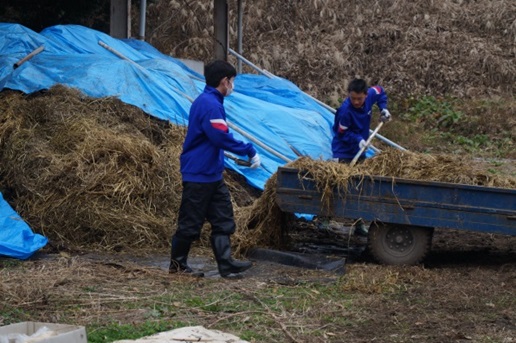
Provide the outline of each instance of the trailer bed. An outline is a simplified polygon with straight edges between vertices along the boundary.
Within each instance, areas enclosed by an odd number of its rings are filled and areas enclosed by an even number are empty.
[[[379,228],[373,230],[373,238],[370,233],[369,239],[378,239],[378,233],[382,231],[381,239],[392,241],[383,243],[385,249],[389,249],[389,245],[403,255],[403,244],[413,243],[420,234],[414,234],[417,230],[422,233],[423,239],[430,239],[433,228],[445,228],[511,235],[516,235],[516,190],[499,188],[428,181],[421,181],[379,176],[367,177],[357,176],[349,179],[347,191],[335,189],[329,199],[323,199],[323,194],[317,189],[315,181],[308,176],[302,177],[297,169],[280,167],[277,174],[276,202],[283,212],[299,213],[353,219],[361,218],[374,223]],[[413,237],[398,244],[404,236],[409,230]],[[380,243],[373,241],[370,245]],[[429,242],[421,242],[422,246]]]

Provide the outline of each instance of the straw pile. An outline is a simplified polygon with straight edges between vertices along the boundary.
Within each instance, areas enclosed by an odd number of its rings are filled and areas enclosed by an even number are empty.
[[[448,95],[466,97],[501,95],[513,96],[516,82],[516,65],[513,60],[516,53],[516,4],[505,0],[477,1],[438,0],[432,1],[350,1],[334,0],[280,1],[258,0],[244,3],[243,34],[243,55],[257,65],[275,74],[289,79],[317,98],[336,105],[344,94],[349,78],[362,77],[373,83],[388,85],[389,93],[402,97],[413,94]],[[211,59],[214,44],[213,33],[213,1],[160,0],[149,5],[147,35],[150,42],[161,51],[178,57],[199,59],[206,62]],[[230,48],[237,49],[237,0],[229,0],[230,17]]]
[[[29,95],[8,91],[0,92],[0,190],[5,198],[34,231],[47,236],[52,247],[59,249],[95,248],[118,251],[130,248],[167,248],[176,224],[182,189],[179,168],[179,158],[186,129],[149,116],[136,107],[125,104],[114,98],[88,98],[76,90],[57,85],[48,91]],[[238,218],[261,192],[247,185],[243,177],[228,171],[225,177]],[[203,243],[209,242],[203,234]]]
[[[2,94],[0,132],[1,145],[0,160],[2,165],[1,186],[5,197],[33,229],[49,237],[55,244],[90,247],[97,245],[110,249],[120,249],[124,246],[165,245],[169,239],[180,195],[180,176],[177,162],[184,130],[150,118],[138,109],[111,98],[93,99],[82,96],[79,92],[59,86],[43,93],[27,96],[16,93]]]

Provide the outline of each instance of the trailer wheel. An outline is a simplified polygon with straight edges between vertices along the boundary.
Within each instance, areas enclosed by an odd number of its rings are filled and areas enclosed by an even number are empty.
[[[433,229],[429,228],[405,225],[398,225],[378,223],[374,223],[370,226],[368,247],[375,260],[382,264],[395,265],[413,265],[422,261],[431,249],[431,244],[433,233]]]

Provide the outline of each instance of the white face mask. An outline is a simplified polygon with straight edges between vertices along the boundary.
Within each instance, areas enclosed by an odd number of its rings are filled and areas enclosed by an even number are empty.
[[[226,96],[228,96],[233,92],[234,88],[234,86],[232,82],[230,81],[228,81],[230,85],[231,86],[227,88]]]

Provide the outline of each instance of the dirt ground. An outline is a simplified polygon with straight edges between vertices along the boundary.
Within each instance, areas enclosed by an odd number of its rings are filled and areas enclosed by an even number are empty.
[[[313,224],[302,222],[288,229],[289,243],[284,250],[276,250],[259,248],[250,252],[247,257],[254,262],[254,267],[244,273],[243,281],[248,278],[264,281],[277,281],[282,279],[306,276],[306,271],[314,271],[315,280],[319,280],[318,271],[331,275],[332,279],[346,275],[347,269],[360,265],[366,265],[389,268],[391,266],[380,266],[367,252],[367,238],[350,235],[348,231],[338,232],[334,230],[317,229]],[[503,268],[516,269],[516,237],[504,235],[447,229],[435,229],[431,251],[420,267],[433,270],[477,267],[486,271],[493,271]],[[79,257],[86,260],[123,263],[135,263],[144,267],[152,267],[167,271],[169,263],[168,251],[149,252],[145,251],[113,253],[83,250],[63,254]],[[208,278],[220,278],[210,249],[198,244],[192,250],[189,263],[193,268],[204,271]],[[41,252],[34,255],[33,260],[52,263],[53,258],[61,254],[52,253],[52,249],[44,248]],[[516,274],[512,274],[512,286],[516,288]],[[494,273],[488,278],[494,280],[498,277]],[[287,269],[293,275],[284,275]],[[346,272],[337,268],[343,266]],[[299,279],[298,282],[307,280]]]
[[[85,251],[69,254],[61,252],[57,254],[40,252],[19,268],[5,268],[1,274],[3,291],[2,296],[0,322],[8,319],[5,309],[5,299],[13,299],[13,288],[18,288],[16,294],[20,310],[31,308],[32,320],[58,321],[68,306],[83,306],[81,313],[74,314],[76,324],[90,325],[99,318],[137,323],[144,319],[143,309],[114,310],[109,304],[118,300],[123,302],[143,293],[142,298],[187,287],[208,294],[216,290],[229,297],[233,294],[244,297],[237,302],[246,304],[246,298],[261,303],[276,323],[266,330],[277,333],[253,341],[260,342],[514,342],[516,338],[516,237],[441,229],[435,230],[432,251],[421,266],[382,266],[373,262],[363,250],[366,240],[346,233],[316,229],[311,225],[297,224],[289,231],[291,254],[298,254],[302,251],[311,261],[334,261],[333,266],[345,267],[337,270],[317,270],[298,259],[280,258],[273,262],[263,254],[257,258],[250,257],[254,265],[240,280],[220,279],[210,249],[196,245],[191,254],[190,265],[207,273],[205,279],[195,280],[167,275],[168,253],[164,251],[137,253],[124,252],[113,254]],[[219,311],[201,311],[200,307],[186,306],[176,314],[177,320],[186,321],[239,335],[236,322],[247,312]],[[302,300],[311,304],[308,308],[282,309],[276,312],[263,303],[267,298],[262,292],[269,290],[276,293],[281,286],[298,294],[309,292],[311,299]],[[30,270],[40,282],[38,286],[20,285],[19,273],[27,274]],[[94,294],[103,293],[98,289],[91,294],[91,287],[105,289],[104,299],[96,299]],[[32,303],[23,301],[24,286],[27,293],[31,293]],[[260,324],[250,325],[248,330],[264,330]],[[235,321],[218,326],[233,316]],[[7,260],[0,260],[1,267],[7,267]],[[338,294],[325,295],[331,290]]]

